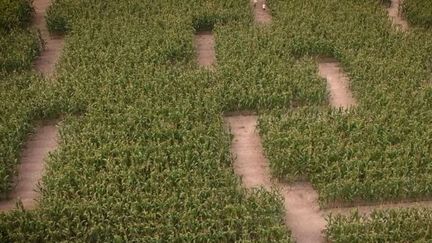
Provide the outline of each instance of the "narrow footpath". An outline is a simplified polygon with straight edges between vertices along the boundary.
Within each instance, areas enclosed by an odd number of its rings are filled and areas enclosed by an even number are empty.
[[[42,122],[37,127],[34,134],[29,137],[23,147],[21,152],[17,175],[13,180],[13,187],[6,200],[0,201],[0,211],[7,211],[16,208],[16,202],[21,201],[25,209],[33,209],[36,205],[40,193],[38,187],[43,175],[45,166],[44,161],[50,152],[56,149],[57,145],[58,129],[57,127],[58,121],[52,120]],[[33,7],[35,11],[33,21],[33,25],[39,32],[44,44],[43,49],[38,57],[33,61],[33,68],[46,77],[51,77],[55,70],[55,66],[61,54],[64,44],[64,37],[57,35],[53,35],[49,32],[45,18],[46,12],[51,4],[51,0],[33,0]]]
[[[50,152],[56,149],[57,145],[58,130],[56,121],[43,122],[30,137],[24,146],[21,154],[19,167],[18,168],[18,175],[13,179],[14,187],[8,196],[8,200],[2,201],[0,203],[0,211],[5,211],[14,209],[17,201],[21,200],[25,209],[32,209],[37,205],[35,200],[39,197],[38,185],[42,177],[44,170],[44,161]]]
[[[64,45],[64,37],[60,35],[52,34],[49,32],[47,24],[45,18],[46,12],[51,4],[51,0],[33,0],[33,6],[35,10],[35,13],[33,21],[34,26],[38,29],[42,39],[44,43],[44,47],[40,54],[36,59],[33,64],[34,68],[40,73],[47,77],[52,76],[55,70],[55,66],[59,59],[63,49]]]
[[[285,213],[285,221],[297,242],[320,242],[324,240],[320,231],[325,229],[325,221],[317,202],[318,195],[309,183],[298,183],[290,185],[286,185],[276,182],[272,182],[268,162],[264,154],[260,136],[257,130],[257,116],[253,115],[237,115],[235,116],[229,116],[225,117],[225,122],[231,133],[234,136],[231,148],[231,153],[235,159],[234,164],[234,170],[236,174],[240,176],[244,187],[249,189],[262,187],[268,190],[276,189],[280,191],[284,199]]]
[[[200,66],[210,70],[214,70],[214,65],[216,61],[215,50],[215,42],[213,34],[211,31],[200,31],[202,32],[197,32],[195,35],[195,47],[197,54],[197,61],[199,65]]]
[[[330,97],[329,98],[330,103],[333,107],[347,109],[357,104],[349,88],[349,80],[346,74],[342,70],[338,61],[334,59],[330,58],[318,58],[319,74],[321,77],[327,80],[327,89],[329,92]]]
[[[401,1],[403,0],[391,0],[391,4],[389,8],[387,8],[388,14],[393,24],[394,25],[398,28],[403,31],[407,31],[409,28],[408,22],[404,19],[400,10],[401,10]]]
[[[224,120],[226,127],[233,136],[231,147],[231,152],[234,159],[234,171],[241,179],[243,186],[248,189],[258,188],[262,187],[267,190],[278,190],[283,197],[285,212],[285,222],[297,243],[314,243],[325,242],[325,232],[326,224],[325,217],[330,214],[338,214],[347,215],[356,209],[360,214],[369,215],[375,210],[407,208],[432,207],[432,201],[391,203],[379,203],[366,206],[359,206],[321,209],[318,202],[318,193],[309,182],[301,182],[289,184],[282,183],[271,177],[268,160],[266,159],[257,126],[258,115],[237,113],[225,114]],[[334,108],[346,110],[356,106],[357,102],[350,90],[350,80],[341,67],[339,62],[333,58],[319,57],[317,61],[318,65],[318,75],[327,80],[327,89],[329,93],[329,103]],[[254,10],[255,20],[259,24],[271,22],[271,16],[267,7],[264,0],[252,0],[251,3]],[[408,30],[408,24],[399,14],[400,0],[393,0],[388,12],[393,22],[403,30]]]
[[[255,18],[255,22],[259,24],[267,24],[271,23],[272,19],[272,17],[270,13],[270,11],[267,5],[266,0],[251,0],[251,6],[252,6]]]

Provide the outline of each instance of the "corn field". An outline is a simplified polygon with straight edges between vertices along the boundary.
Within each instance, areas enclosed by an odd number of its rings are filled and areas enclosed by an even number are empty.
[[[0,194],[5,196],[11,189],[22,146],[37,121],[63,116],[59,148],[47,158],[45,174],[40,184],[41,197],[37,209],[29,211],[17,205],[17,210],[0,214],[0,242],[57,242],[62,241],[97,242],[292,242],[291,233],[284,224],[281,195],[263,190],[246,191],[233,171],[230,150],[231,138],[224,128],[223,113],[235,111],[257,111],[260,133],[273,176],[285,182],[308,180],[318,192],[321,207],[395,201],[431,199],[432,193],[432,31],[409,16],[419,12],[404,8],[411,25],[408,33],[397,31],[392,25],[380,0],[357,1],[343,0],[268,0],[273,22],[265,26],[255,25],[249,0],[124,1],[100,0],[57,0],[51,6],[46,17],[50,32],[65,33],[66,44],[56,68],[56,80],[45,79],[32,70],[31,63],[44,47],[36,31],[31,25],[8,20],[8,27],[0,30]],[[397,242],[430,241],[431,209],[395,210],[375,212],[370,218],[353,213],[349,216],[333,216],[327,219],[326,237],[331,242]],[[317,75],[316,56],[329,56],[338,59],[350,78],[351,89],[359,105],[348,111],[336,110],[328,106],[326,82]],[[201,68],[196,64],[193,40],[195,32],[209,29],[214,32],[217,64],[214,72]],[[0,11],[17,13],[16,8],[0,8]]]

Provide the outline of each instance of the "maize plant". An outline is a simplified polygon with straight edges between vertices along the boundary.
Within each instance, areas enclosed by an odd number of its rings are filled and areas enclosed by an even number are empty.
[[[41,196],[38,209],[33,211],[18,210],[0,215],[0,241],[140,241],[292,242],[291,234],[284,224],[282,200],[279,195],[261,190],[246,192],[232,169],[233,158],[230,153],[231,138],[223,126],[223,112],[253,110],[259,114],[259,129],[273,177],[284,181],[309,180],[317,190],[322,207],[357,203],[424,199],[432,196],[431,159],[432,150],[431,74],[432,32],[421,29],[404,34],[393,28],[384,7],[376,0],[354,1],[270,0],[268,4],[272,15],[272,24],[264,26],[254,25],[250,2],[246,1],[226,0],[171,1],[57,0],[47,14],[50,30],[67,31],[66,47],[58,64],[54,83],[43,80],[25,70],[3,74],[0,130],[2,137],[0,148],[5,161],[1,166],[2,188],[6,192],[19,159],[19,149],[37,119],[64,114],[59,148],[46,159],[46,171],[40,186]],[[432,220],[429,210],[414,209],[407,214],[403,209],[383,213],[369,220],[353,214],[347,218],[328,218],[328,240],[339,242],[354,239],[400,241],[431,240],[428,224],[416,223],[411,233],[392,236],[399,228],[400,219],[407,218],[411,223],[417,214],[424,222]],[[349,87],[358,101],[358,107],[345,112],[329,107],[325,80],[318,77],[316,57],[325,55],[338,59],[350,80]],[[215,37],[217,68],[211,72],[198,68],[193,42],[195,31],[212,28]],[[371,224],[376,231],[367,231]],[[18,45],[11,48],[19,52]]]
[[[404,0],[402,3],[402,12],[407,19],[412,25],[417,26],[425,27],[430,29],[432,26],[432,4],[430,1],[424,0]]]

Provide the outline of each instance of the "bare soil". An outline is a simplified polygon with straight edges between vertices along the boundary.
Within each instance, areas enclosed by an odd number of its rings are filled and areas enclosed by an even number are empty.
[[[272,20],[272,15],[271,17],[270,11],[267,6],[265,10],[262,8],[263,4],[266,4],[266,0],[257,0],[257,2],[258,3],[254,4],[254,0],[251,0],[251,4],[254,12],[255,20],[257,23],[262,24],[267,24],[271,22]]]
[[[291,232],[297,243],[326,242],[322,231],[325,230],[326,222],[323,214],[320,209],[318,202],[318,195],[310,183],[303,182],[290,185],[280,185],[282,188],[282,194],[284,199],[285,213],[286,211],[285,221]]]
[[[285,222],[288,228],[290,229],[295,240],[300,243],[319,242],[325,242],[325,237],[323,232],[326,227],[326,223],[325,216],[329,214],[340,214],[347,215],[355,210],[364,215],[369,215],[375,210],[379,210],[395,208],[409,208],[432,207],[432,202],[388,203],[376,205],[341,208],[321,209],[318,202],[318,194],[309,182],[299,182],[288,185],[272,180],[268,162],[264,154],[260,136],[257,130],[257,115],[249,111],[247,112],[233,112],[225,114],[225,122],[230,129],[231,133],[234,137],[232,142],[231,151],[235,159],[234,164],[234,172],[241,177],[243,186],[249,189],[258,187],[262,187],[268,190],[278,188],[284,200],[285,214]],[[349,80],[340,67],[338,62],[334,58],[318,57],[320,76],[327,79],[331,105],[338,108],[348,108],[357,104],[349,89]]]
[[[35,133],[31,135],[24,146],[21,155],[20,164],[18,170],[18,176],[14,180],[15,187],[7,197],[10,199],[0,202],[0,211],[9,210],[15,208],[15,204],[17,200],[21,200],[25,209],[29,209],[34,208],[36,203],[35,200],[39,195],[38,188],[38,184],[42,177],[44,170],[44,160],[50,152],[54,150],[57,146],[57,138],[58,130],[56,126],[57,122],[55,121],[48,121],[43,123],[36,129]]]
[[[271,185],[270,176],[270,172],[268,167],[268,163],[264,155],[260,137],[256,129],[257,121],[257,116],[240,115],[236,116],[225,117],[225,123],[229,126],[231,133],[234,137],[232,142],[231,151],[235,158],[234,165],[234,172],[241,177],[243,184],[245,188],[263,187],[270,190]]]
[[[49,33],[47,25],[45,19],[46,11],[51,4],[51,0],[33,0],[33,6],[35,10],[35,13],[33,21],[34,26],[38,29],[42,38],[44,42],[44,47],[40,55],[36,59],[33,64],[34,68],[39,72],[46,76],[51,76],[54,72],[56,64],[61,54],[61,52],[64,46],[64,37],[57,35],[52,35]]]
[[[318,58],[319,68],[319,75],[327,80],[327,88],[330,94],[330,103],[333,107],[338,108],[342,108],[346,109],[356,105],[356,102],[349,88],[349,80],[347,76],[343,71],[340,66],[338,61],[331,58],[322,57]]]
[[[253,115],[240,115],[236,116],[225,117],[225,122],[229,127],[232,135],[234,136],[231,148],[231,152],[235,158],[234,165],[234,170],[236,174],[240,176],[244,187],[249,189],[258,187],[262,187],[271,190],[273,186],[279,188],[284,200],[286,214],[285,219],[287,225],[290,229],[297,242],[323,242],[322,230],[325,228],[325,221],[322,215],[317,201],[318,195],[309,183],[299,183],[289,186],[281,184],[276,184],[272,183],[268,162],[265,158],[260,136],[256,128],[257,124],[257,116]]]
[[[403,17],[400,11],[401,5],[402,0],[391,0],[391,4],[389,8],[387,9],[388,13],[388,14],[394,25],[401,29],[403,31],[407,31],[409,27],[408,24],[408,23]]]
[[[195,38],[195,46],[197,54],[197,61],[199,65],[205,68],[209,69],[213,69],[216,59],[214,45],[215,47],[215,42],[213,34],[211,31],[204,31],[196,33]]]
[[[262,187],[268,190],[278,189],[284,200],[285,214],[285,223],[298,243],[325,242],[325,237],[323,232],[326,227],[326,223],[325,216],[332,214],[338,214],[347,215],[356,209],[360,214],[369,215],[375,210],[381,210],[397,208],[421,208],[425,207],[432,208],[432,201],[388,203],[374,205],[349,207],[339,208],[321,209],[318,202],[318,194],[309,182],[299,182],[288,185],[272,180],[268,162],[264,154],[260,136],[257,130],[257,116],[249,112],[233,112],[224,117],[226,126],[234,137],[231,146],[231,152],[234,158],[234,170],[237,175],[241,177],[243,186],[249,189]]]

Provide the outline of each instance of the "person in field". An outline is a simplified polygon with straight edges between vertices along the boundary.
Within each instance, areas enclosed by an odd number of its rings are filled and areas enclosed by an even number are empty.
[[[253,0],[253,5],[255,8],[258,2],[258,0]]]

